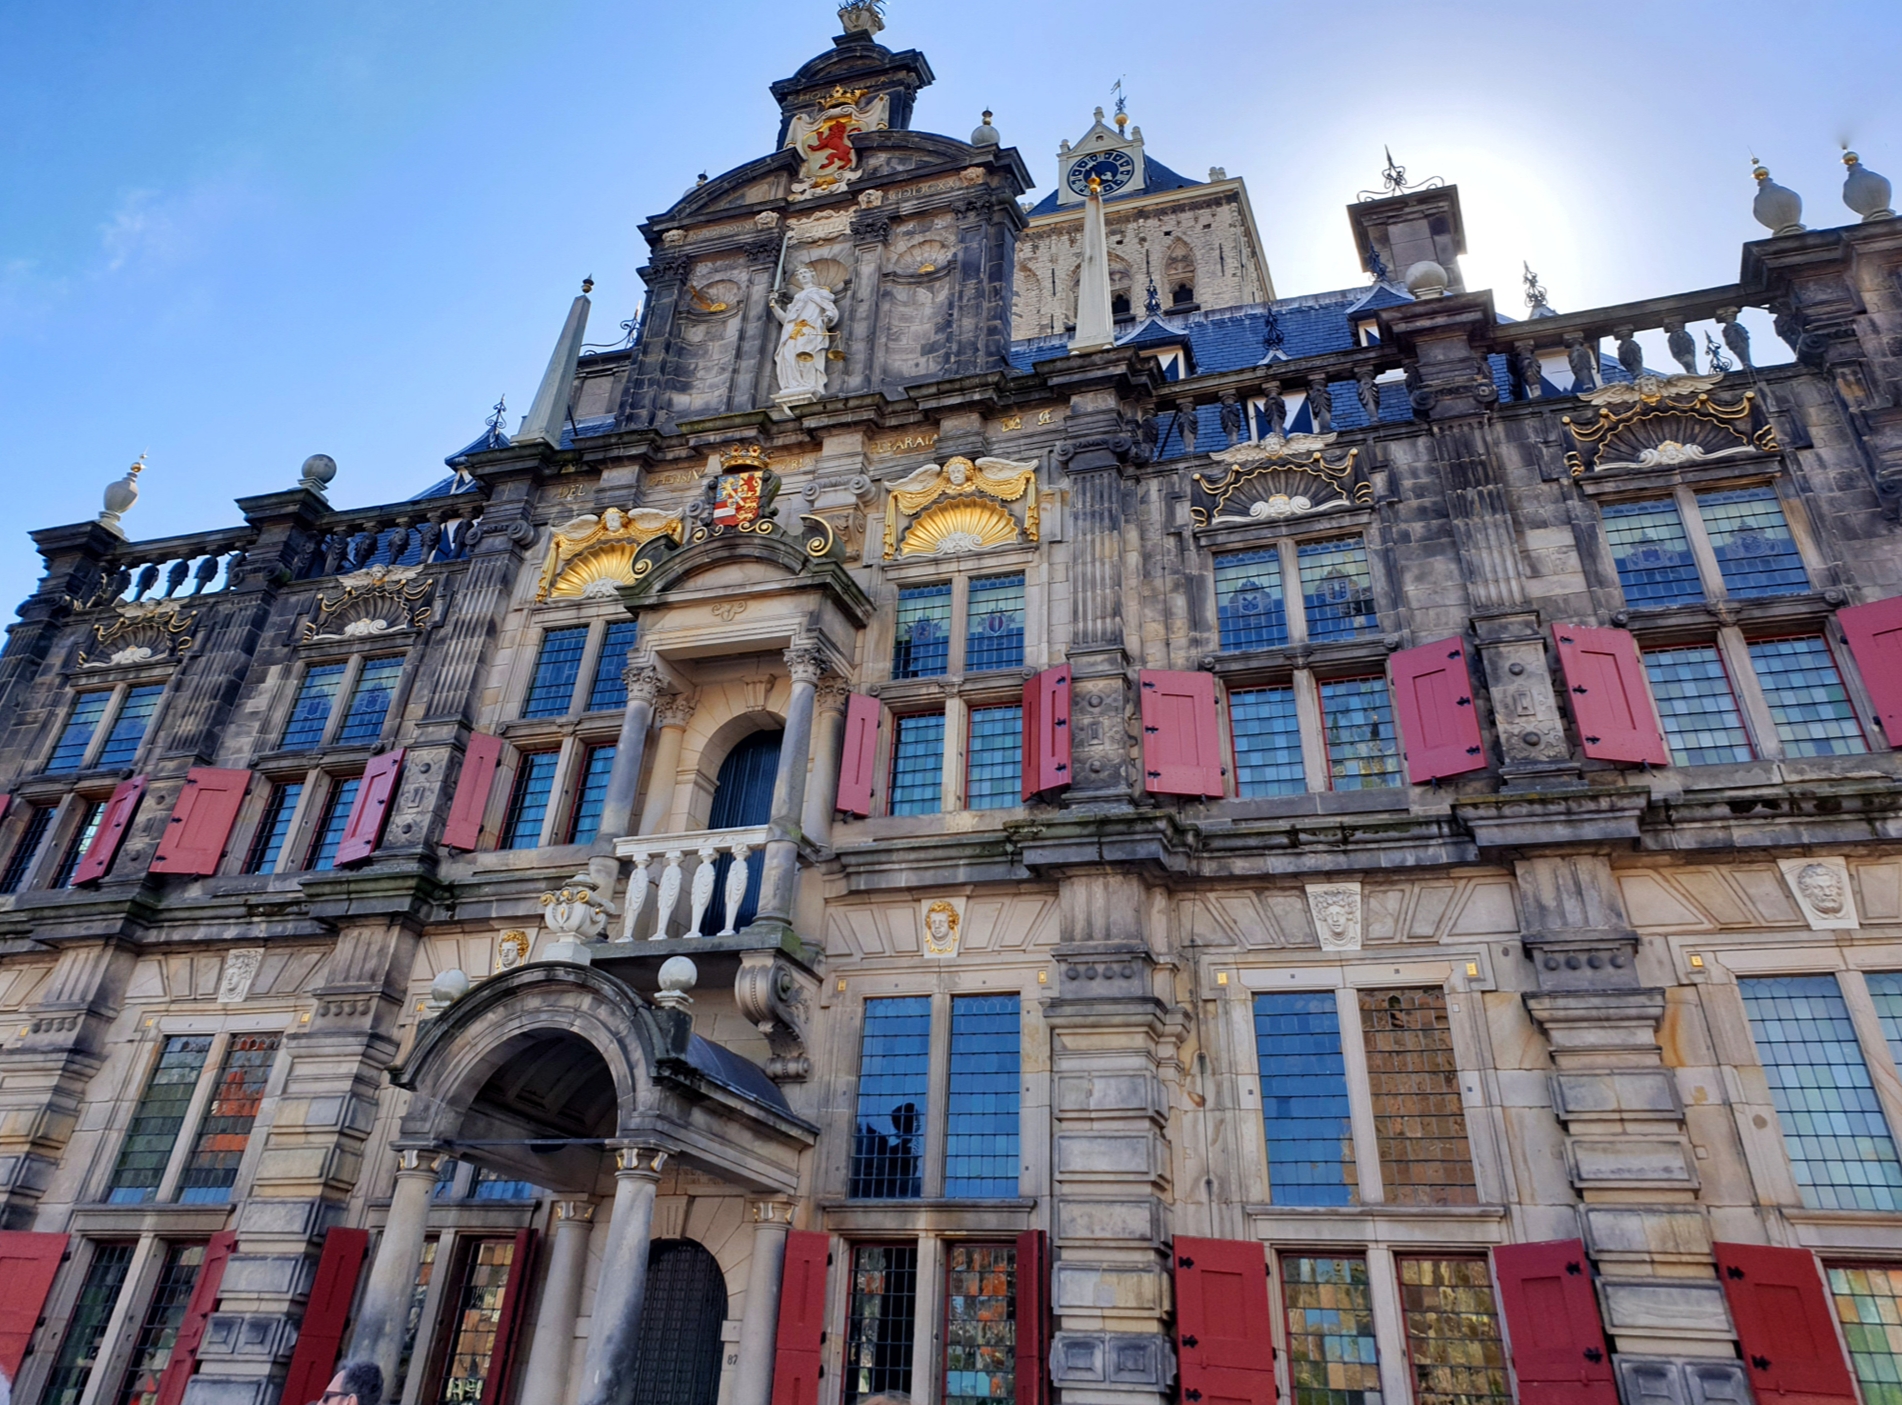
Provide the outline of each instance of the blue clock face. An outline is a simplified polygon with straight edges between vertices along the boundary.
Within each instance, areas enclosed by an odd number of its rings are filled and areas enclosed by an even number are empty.
[[[1069,168],[1066,185],[1076,194],[1087,195],[1091,176],[1099,178],[1101,195],[1110,195],[1126,186],[1134,176],[1135,168],[1133,160],[1127,153],[1120,151],[1109,151],[1085,157],[1077,161]]]

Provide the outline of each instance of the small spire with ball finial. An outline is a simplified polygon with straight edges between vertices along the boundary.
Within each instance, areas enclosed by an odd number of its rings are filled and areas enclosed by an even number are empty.
[[[124,477],[109,484],[104,491],[102,509],[96,519],[97,523],[122,538],[124,533],[119,524],[124,513],[135,504],[139,496],[138,477],[146,465],[146,453],[142,453],[129,467]]]

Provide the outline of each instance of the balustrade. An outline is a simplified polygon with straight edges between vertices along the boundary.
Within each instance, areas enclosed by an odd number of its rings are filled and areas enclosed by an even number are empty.
[[[747,859],[765,845],[768,829],[764,826],[623,837],[615,842],[616,856],[634,863],[622,904],[622,926],[617,941],[632,942],[644,925],[649,940],[666,939],[685,890],[690,916],[684,936],[692,938],[735,935],[738,915],[749,898],[758,899],[757,880]],[[723,857],[731,858],[722,895],[726,923],[721,931],[709,934],[701,931],[713,901],[718,865]],[[648,901],[650,888],[657,890],[651,909]]]
[[[295,578],[305,580],[352,572],[379,565],[400,566],[424,565],[461,559],[469,554],[480,535],[480,501],[418,514],[413,512],[356,516],[329,524],[299,563]]]
[[[104,565],[97,589],[84,603],[84,608],[95,608],[118,602],[150,602],[218,593],[230,586],[245,560],[245,544],[256,535],[249,528],[192,538],[128,544]]]

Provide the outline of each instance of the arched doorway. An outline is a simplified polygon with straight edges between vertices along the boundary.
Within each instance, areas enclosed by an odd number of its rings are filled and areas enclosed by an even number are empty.
[[[736,828],[763,825],[769,822],[783,731],[755,731],[736,744],[720,766],[708,821],[709,829]],[[701,931],[709,933],[720,932],[726,925],[724,886],[732,861],[729,855],[717,860],[713,897]],[[748,893],[733,925],[738,930],[754,920],[764,851],[756,848],[747,861],[749,873]]]
[[[641,1405],[717,1405],[722,1349],[721,1329],[727,1314],[727,1295],[723,1275],[713,1255],[699,1243],[685,1239],[659,1239],[651,1247],[630,1399]]]

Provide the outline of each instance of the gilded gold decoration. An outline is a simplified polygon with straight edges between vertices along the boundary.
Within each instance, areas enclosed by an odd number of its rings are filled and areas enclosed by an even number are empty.
[[[110,623],[94,624],[90,651],[78,654],[76,661],[80,667],[109,667],[175,657],[190,649],[194,641],[189,632],[198,615],[184,612],[175,600],[119,602],[114,608],[116,617]]]
[[[421,566],[398,567],[376,566],[337,578],[344,589],[337,597],[318,596],[316,618],[303,623],[302,642],[368,637],[421,628],[431,615],[431,607],[422,603],[435,588],[434,577],[419,577]]]
[[[902,550],[903,556],[956,554],[1016,543],[1019,538],[1018,523],[1003,506],[988,501],[967,499],[932,508],[913,523],[904,536]]]
[[[770,465],[770,458],[759,444],[747,444],[722,453],[722,471],[731,473],[748,469],[766,470]]]
[[[870,454],[882,456],[930,450],[935,447],[938,437],[936,431],[923,431],[873,442],[867,449]]]
[[[627,510],[610,508],[598,516],[586,513],[554,529],[536,598],[542,602],[553,596],[578,597],[588,593],[611,593],[612,583],[631,583],[640,573],[634,567],[634,556],[648,542],[664,536],[682,544],[684,538],[681,514],[642,508]],[[601,559],[597,565],[583,560],[598,555]]]
[[[1576,446],[1564,458],[1573,476],[1611,469],[1683,466],[1756,451],[1772,453],[1781,450],[1773,426],[1766,420],[1752,429],[1757,413],[1755,392],[1745,391],[1736,403],[1719,403],[1709,394],[1721,375],[1659,377],[1645,374],[1632,383],[1606,386],[1582,397],[1597,408],[1597,417],[1581,424],[1567,416],[1562,419]]]
[[[890,560],[896,555],[898,514],[913,518],[940,499],[989,497],[1003,503],[1025,499],[1023,536],[1032,543],[1039,539],[1039,498],[1034,490],[1037,464],[992,457],[973,460],[957,455],[942,464],[926,464],[890,489],[884,527],[884,558]],[[906,537],[906,555],[922,549],[911,544],[922,521]],[[999,508],[999,514],[1012,525],[1009,540],[1016,540],[1016,522]],[[993,530],[986,528],[982,545],[998,544]],[[977,549],[972,545],[962,545],[957,550]],[[973,524],[985,519],[980,516],[969,519]]]
[[[1221,474],[1193,474],[1197,500],[1190,504],[1191,521],[1197,528],[1269,521],[1368,504],[1373,500],[1370,484],[1354,481],[1358,449],[1348,449],[1343,457],[1332,457],[1325,451],[1335,435],[1271,436],[1257,443],[1238,445],[1210,456],[1227,469]]]
[[[1011,415],[1001,418],[1000,427],[1005,432],[1020,430],[1023,424],[1022,416],[1018,415]]]
[[[806,549],[809,555],[821,559],[831,555],[837,544],[837,536],[831,524],[823,518],[813,514],[802,514],[800,520],[811,525],[812,529],[806,540]]]

